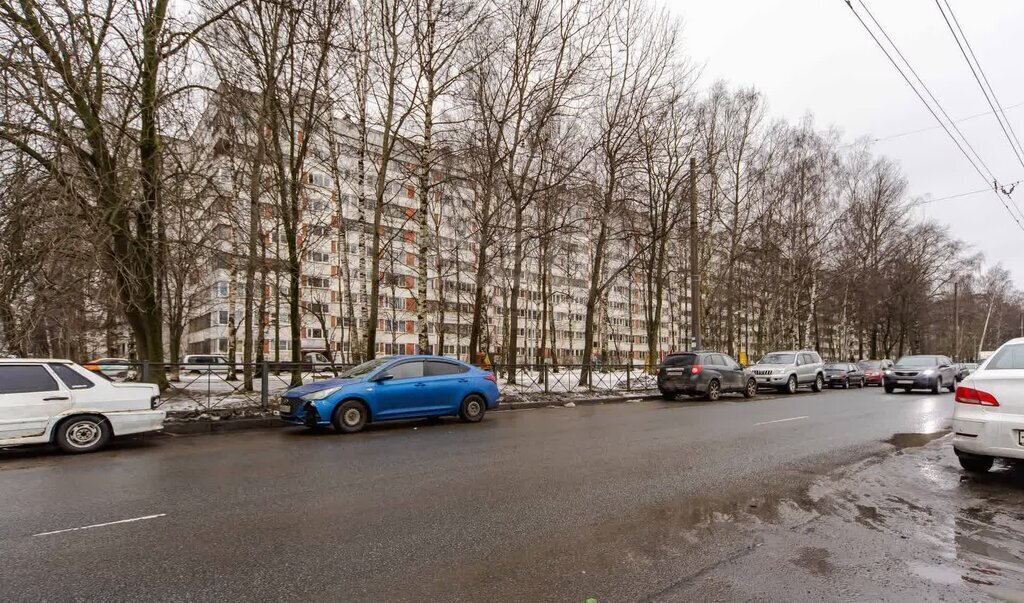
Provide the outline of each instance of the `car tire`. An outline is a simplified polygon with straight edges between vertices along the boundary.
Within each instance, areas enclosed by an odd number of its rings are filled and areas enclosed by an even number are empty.
[[[94,452],[106,446],[112,436],[112,432],[109,424],[103,417],[86,415],[87,416],[75,416],[63,421],[56,427],[54,439],[59,448],[65,453],[76,454]]]
[[[791,395],[796,393],[798,385],[796,375],[790,375],[787,380],[786,384],[782,389],[783,392]]]
[[[332,424],[337,431],[343,433],[355,433],[360,431],[364,428],[368,421],[368,410],[364,403],[357,400],[347,400],[337,406],[332,416]]]
[[[486,412],[486,402],[482,397],[476,394],[471,394],[464,399],[460,407],[459,416],[462,421],[470,423],[475,423],[482,420]]]
[[[972,457],[958,456],[959,463],[964,470],[973,473],[986,473],[992,468],[994,460],[992,457],[970,456]]]
[[[756,379],[751,378],[747,382],[746,387],[743,393],[744,397],[748,399],[753,398],[757,393],[757,384]]]
[[[864,388],[866,386],[866,382],[865,378],[861,378],[861,379],[858,384],[858,389]]]
[[[812,385],[812,391],[819,392],[823,391],[824,387],[824,380],[822,374],[817,374],[815,380]]]
[[[894,393],[895,389],[895,387],[891,385],[883,385],[885,393],[890,394]]]
[[[720,398],[721,392],[721,387],[720,382],[716,379],[712,379],[708,384],[708,388],[706,394],[707,400],[712,401],[716,401]]]
[[[943,387],[942,378],[943,377],[939,376],[934,383],[931,388],[931,394],[939,394]]]
[[[954,393],[956,393],[955,392],[957,388],[957,384],[954,380],[954,382],[950,384],[947,388],[949,392]]]
[[[845,378],[843,385],[843,389],[849,389],[850,387],[850,383],[848,377],[846,380]]]
[[[673,401],[677,399],[677,393],[667,392],[661,392],[661,395],[664,400],[669,401]]]

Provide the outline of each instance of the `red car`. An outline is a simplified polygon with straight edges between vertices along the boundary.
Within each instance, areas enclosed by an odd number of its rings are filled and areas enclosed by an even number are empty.
[[[893,366],[893,361],[888,359],[881,360],[865,360],[858,363],[858,364],[865,374],[865,385],[876,385],[881,386],[883,383],[883,372]]]

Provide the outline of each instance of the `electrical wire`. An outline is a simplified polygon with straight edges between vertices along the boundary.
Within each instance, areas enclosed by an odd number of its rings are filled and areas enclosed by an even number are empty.
[[[970,44],[948,2],[943,0],[949,12],[948,17],[939,0],[935,0],[936,4],[957,44],[988,104],[996,118],[1019,163],[1024,167],[1024,159],[1021,154],[1020,142],[1012,128],[999,101]],[[949,21],[952,16],[953,24]],[[955,31],[953,22],[957,26]],[[999,106],[998,111],[995,105]]]
[[[939,129],[941,127],[937,125],[897,133],[885,136],[870,139],[870,143],[876,143]],[[993,114],[992,110],[975,114],[956,120],[955,123],[961,123]],[[1006,111],[1024,106],[1024,102],[1005,107]],[[852,142],[839,148],[843,148],[860,144],[857,142]]]
[[[919,201],[913,204],[915,206],[925,205],[941,201],[949,200],[988,192],[992,191],[991,187],[973,191],[935,198]],[[1003,185],[1007,187],[1013,187],[1024,182],[1024,180],[1020,180]]]
[[[851,0],[844,0],[851,11],[876,44],[883,52],[889,61],[943,129],[981,178],[987,182],[988,179],[971,156],[964,148],[963,144],[954,135],[906,74],[875,33],[871,29],[854,7]],[[939,109],[948,120],[952,121],[902,54],[885,31],[864,4],[862,0],[857,0],[868,14],[876,26],[914,75]],[[979,160],[992,177],[993,183],[993,191],[1020,229],[1024,232],[1024,225],[997,190],[998,183],[979,156]],[[974,151],[955,124],[951,124],[964,140],[965,144]]]

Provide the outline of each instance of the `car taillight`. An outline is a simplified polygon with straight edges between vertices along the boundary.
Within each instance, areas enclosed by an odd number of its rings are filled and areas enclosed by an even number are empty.
[[[492,374],[488,374],[484,376],[484,379],[492,382],[497,383],[496,377]]]
[[[693,375],[697,375],[701,373],[702,371],[702,366],[700,365],[693,365],[691,369],[691,374]]]
[[[955,398],[956,402],[966,404],[970,404],[993,407],[997,407],[1000,405],[993,395],[987,392],[973,388],[960,386],[956,389]]]

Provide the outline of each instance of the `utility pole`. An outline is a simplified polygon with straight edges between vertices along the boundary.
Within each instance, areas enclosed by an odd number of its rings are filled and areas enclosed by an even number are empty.
[[[691,315],[694,344],[694,350],[702,349],[701,324],[700,275],[698,251],[697,189],[696,166],[696,158],[690,157],[690,250],[691,292]]]
[[[960,362],[959,353],[959,309],[958,286],[958,282],[954,282],[954,297],[953,301],[954,309],[954,340],[953,344],[954,350],[953,356],[956,361]]]

